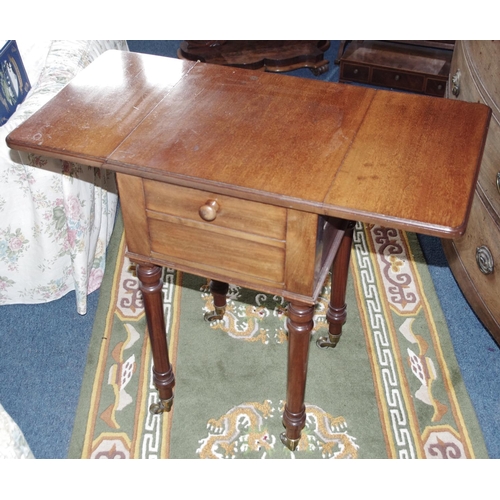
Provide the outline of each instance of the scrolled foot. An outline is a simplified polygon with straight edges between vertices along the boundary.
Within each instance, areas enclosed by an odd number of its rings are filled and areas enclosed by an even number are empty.
[[[319,76],[327,72],[329,68],[329,66],[328,61],[327,63],[319,67],[315,68],[309,68],[311,72],[312,72],[314,76]]]
[[[316,345],[320,348],[324,349],[329,348],[335,348],[338,343],[340,339],[341,335],[334,335],[330,334],[328,337],[322,336],[324,337],[319,337],[316,342]]]
[[[223,307],[219,307],[215,306],[213,311],[209,311],[204,314],[204,319],[209,322],[215,321],[216,320],[222,320],[224,316],[225,310],[225,306]]]
[[[297,448],[298,444],[300,440],[300,437],[296,439],[292,439],[287,437],[285,432],[284,432],[280,434],[280,439],[283,445],[284,445],[291,451],[295,451]]]
[[[171,410],[173,402],[173,397],[167,400],[160,400],[156,403],[151,404],[149,408],[149,410],[151,413],[156,415],[164,412],[168,412]]]

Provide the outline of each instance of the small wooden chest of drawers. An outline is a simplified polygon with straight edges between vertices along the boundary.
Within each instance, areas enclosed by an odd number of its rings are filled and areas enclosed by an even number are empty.
[[[493,110],[467,231],[463,237],[455,240],[443,241],[443,247],[451,268],[460,287],[471,306],[495,339],[500,345],[500,283],[498,274],[500,262],[500,41],[458,41],[456,47],[451,68],[448,97],[471,102],[481,102],[487,104]]]
[[[422,46],[406,43],[398,43],[383,41],[352,41],[340,57],[340,82],[355,82],[403,90],[441,97],[445,95],[446,84],[449,74],[452,50],[448,48]],[[447,47],[447,44],[438,44]]]

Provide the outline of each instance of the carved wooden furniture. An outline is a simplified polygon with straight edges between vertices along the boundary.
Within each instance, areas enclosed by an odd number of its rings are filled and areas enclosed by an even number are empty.
[[[493,112],[473,204],[470,221],[466,234],[461,238],[451,241],[443,241],[443,247],[453,273],[465,296],[478,316],[495,339],[500,345],[500,279],[498,267],[500,260],[500,41],[486,41],[458,41],[453,60],[448,95],[450,99],[484,103],[491,107]]]
[[[83,72],[43,109],[10,134],[7,142],[11,147],[116,170],[117,174],[129,256],[137,264],[153,352],[155,382],[162,400],[152,411],[168,410],[172,404],[174,377],[168,356],[161,296],[161,265],[211,278],[217,314],[223,314],[227,282],[283,296],[288,300],[288,381],[282,442],[292,450],[296,447],[306,418],[304,400],[314,304],[331,265],[333,286],[328,315],[330,335],[318,341],[321,346],[335,346],[346,317],[345,292],[354,220],[451,238],[464,233],[491,111],[483,105],[385,91],[145,55],[110,51]]]
[[[260,40],[246,41],[238,40],[234,41],[217,41],[182,41],[178,51],[178,57],[189,60],[226,65],[248,69],[260,69],[272,72],[285,72],[305,67],[310,69],[313,74],[320,75],[327,71],[330,63],[324,58],[324,53],[329,49],[330,41],[293,41],[289,40],[283,41],[272,40],[264,41]]]
[[[441,97],[445,95],[446,83],[448,79],[454,44],[452,41],[349,41],[343,41],[340,45],[336,63],[340,65],[340,82],[354,82],[392,88]]]

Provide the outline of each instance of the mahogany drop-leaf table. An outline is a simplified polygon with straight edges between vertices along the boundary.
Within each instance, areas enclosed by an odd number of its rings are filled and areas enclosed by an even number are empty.
[[[345,293],[354,221],[376,224],[448,238],[458,237],[465,231],[491,112],[486,105],[381,90],[127,52],[108,51],[75,77],[59,94],[6,138],[9,147],[116,171],[129,256],[136,263],[153,352],[154,378],[161,402],[151,411],[169,410],[173,400],[174,375],[169,361],[161,295],[161,265],[211,278],[215,309],[208,320],[223,316],[228,282],[281,296],[288,300],[288,378],[282,442],[292,450],[297,446],[306,417],[304,399],[314,305],[327,274],[332,269],[332,291],[328,313],[329,335],[317,341],[322,346],[336,346],[346,317]]]

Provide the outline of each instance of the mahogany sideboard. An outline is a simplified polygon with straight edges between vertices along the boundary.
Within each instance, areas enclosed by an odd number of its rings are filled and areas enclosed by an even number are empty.
[[[306,417],[304,401],[314,305],[327,274],[332,270],[332,291],[327,315],[329,334],[319,340],[320,347],[336,346],[346,317],[345,293],[354,221],[379,224],[453,239],[465,232],[491,111],[486,105],[325,82],[231,67],[109,50],[74,78],[57,96],[6,138],[10,147],[117,171],[129,258],[135,263],[144,301],[154,365],[154,380],[161,400],[150,409],[155,412],[171,409],[175,379],[168,355],[161,292],[161,265],[210,277],[215,306],[214,317],[224,313],[227,282],[283,296],[288,302],[288,365],[283,444],[293,450],[297,446]]]
[[[464,236],[454,240],[443,240],[443,247],[451,269],[468,302],[496,341],[500,346],[500,279],[498,267],[500,260],[500,41],[478,40],[476,41],[458,41],[452,63],[447,95],[450,99],[486,103],[493,111],[480,172],[474,198],[469,226]]]

